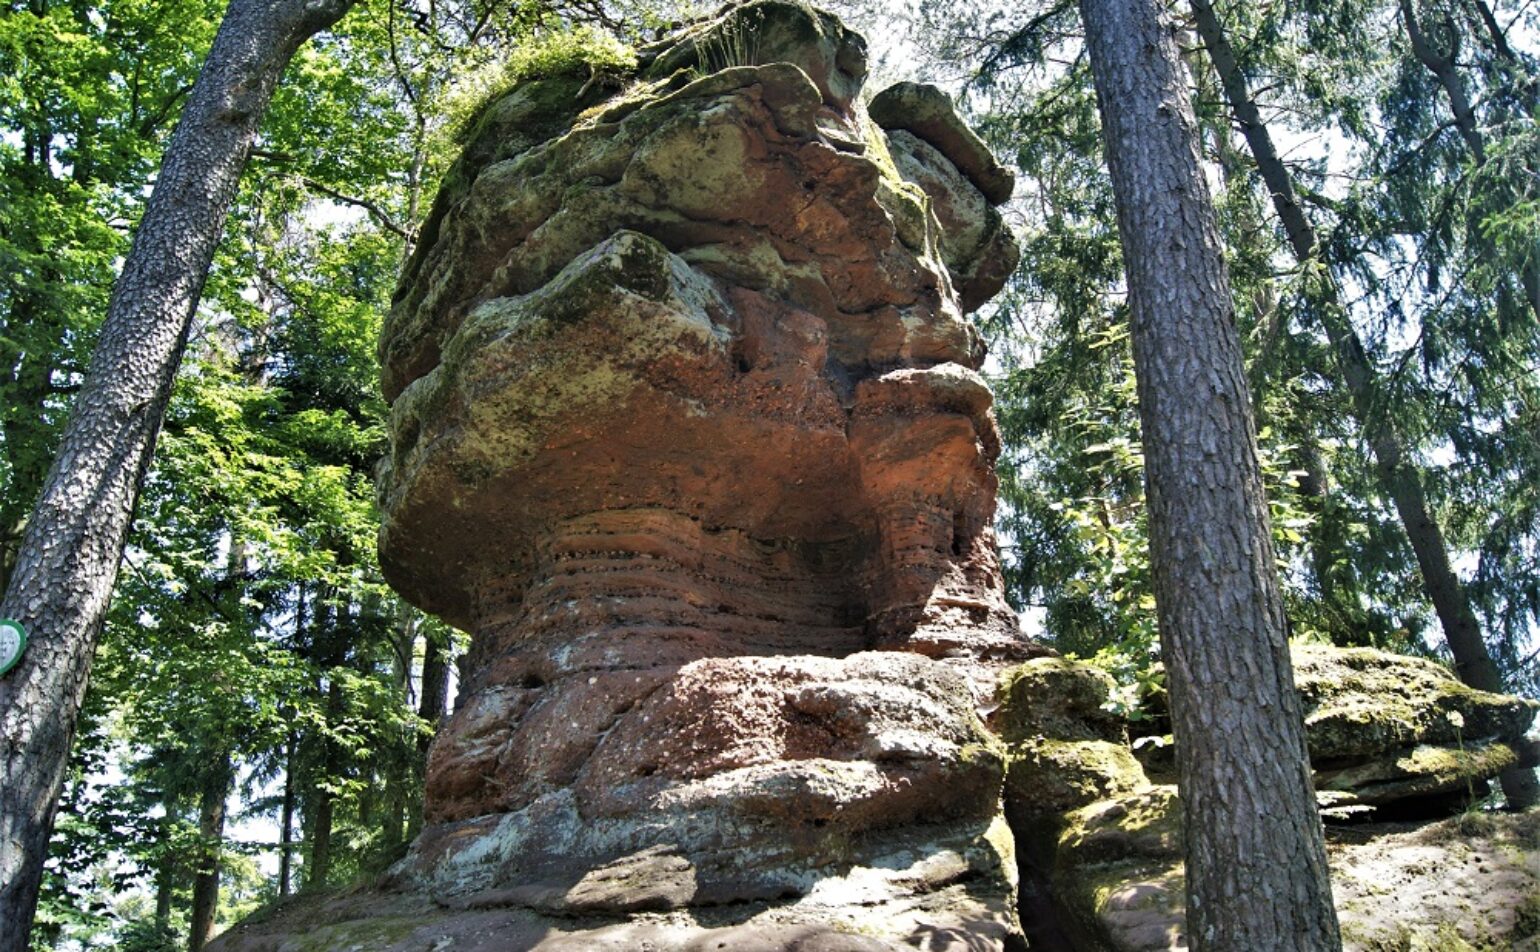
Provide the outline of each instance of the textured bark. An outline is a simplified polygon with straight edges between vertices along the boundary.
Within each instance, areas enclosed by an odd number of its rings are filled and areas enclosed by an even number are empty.
[[[1341,948],[1308,766],[1299,699],[1294,687],[1244,369],[1218,233],[1198,154],[1196,124],[1173,39],[1154,0],[1081,0],[1127,271],[1148,491],[1154,582],[1177,750],[1187,849],[1188,937],[1193,950],[1320,950]]]
[[[1328,271],[1313,309],[1333,347],[1357,417],[1375,460],[1375,471],[1382,491],[1391,499],[1413,549],[1426,588],[1451,649],[1460,679],[1474,688],[1495,693],[1504,691],[1501,675],[1489,653],[1468,596],[1449,559],[1447,544],[1426,500],[1419,472],[1408,460],[1373,367],[1342,303],[1335,276]],[[1210,0],[1190,0],[1197,30],[1208,50],[1230,106],[1247,141],[1297,261],[1304,265],[1319,257],[1319,238],[1298,200],[1292,177],[1277,151]],[[1540,792],[1531,770],[1516,768],[1503,776],[1504,793],[1515,806],[1529,806],[1540,800]],[[1434,56],[1416,30],[1409,2],[1403,0],[1402,9],[1420,56]],[[1472,123],[1473,153],[1482,155],[1480,136]],[[1434,73],[1459,85],[1450,63],[1446,71]]]
[[[159,175],[114,290],[92,363],[25,536],[0,614],[22,622],[32,641],[23,662],[0,683],[0,952],[24,952],[35,909],[44,856],[92,653],[112,589],[141,479],[147,468],[203,282],[261,118],[286,65],[300,44],[341,17],[353,0],[232,0],[164,158]]]

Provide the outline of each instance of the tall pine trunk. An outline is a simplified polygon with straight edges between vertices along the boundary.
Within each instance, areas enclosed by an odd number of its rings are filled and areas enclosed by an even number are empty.
[[[412,792],[417,781],[416,760],[416,737],[408,735],[385,762],[385,769],[381,777],[385,790],[382,844],[379,859],[383,867],[399,859],[405,845],[404,837],[407,825],[407,815],[412,805]],[[399,602],[392,630],[392,639],[394,646],[392,672],[397,701],[409,710],[413,700],[411,690],[412,659],[416,641],[416,613],[409,604]]]
[[[1347,314],[1334,273],[1328,268],[1321,282],[1312,307],[1336,353],[1341,375],[1347,386],[1356,418],[1374,457],[1377,482],[1393,504],[1417,560],[1422,579],[1446,637],[1461,681],[1479,690],[1503,692],[1503,679],[1489,652],[1466,590],[1452,566],[1445,539],[1425,496],[1421,475],[1409,460],[1375,370]],[[1304,266],[1316,260],[1322,251],[1318,236],[1299,201],[1292,177],[1278,152],[1210,0],[1190,0],[1198,33],[1206,46],[1230,107],[1240,126],[1297,261]],[[1532,770],[1514,767],[1500,778],[1506,798],[1517,808],[1540,802],[1540,789]]]
[[[21,664],[0,682],[0,880],[0,952],[25,952],[38,896],[46,850],[91,659],[114,582],[142,477],[148,466],[202,286],[262,117],[289,59],[303,42],[341,17],[355,0],[231,0],[198,80],[188,97],[113,293],[84,387],[78,395],[37,507],[26,531],[0,614],[23,623],[32,642]]]
[[[1185,831],[1188,939],[1195,952],[1341,949],[1329,882],[1322,830],[1313,795],[1299,701],[1293,680],[1244,367],[1215,217],[1200,163],[1196,124],[1176,46],[1156,0],[1080,0],[1125,258],[1149,502],[1152,563],[1158,618],[1172,710]]]
[[[1478,123],[1474,105],[1459,71],[1460,36],[1451,23],[1450,38],[1452,46],[1448,51],[1435,48],[1433,39],[1424,32],[1413,0],[1398,0],[1398,9],[1414,56],[1443,89],[1458,131],[1478,169],[1487,163],[1486,139]],[[1522,297],[1535,318],[1540,319],[1540,254],[1532,249],[1517,266]],[[1473,239],[1481,255],[1496,263],[1499,259],[1493,240],[1473,226]],[[1501,30],[1493,22],[1488,25],[1499,53],[1514,67],[1522,69],[1507,46]],[[1521,94],[1529,113],[1535,109],[1537,91],[1531,83]],[[1489,200],[1477,203],[1472,212],[1477,219],[1494,210]],[[1518,201],[1521,196],[1509,195],[1509,200]],[[1492,14],[1483,7],[1482,11],[1488,18]]]
[[[342,777],[346,764],[343,750],[332,735],[340,725],[345,710],[345,700],[338,673],[347,659],[347,648],[352,629],[352,610],[349,604],[326,605],[324,598],[318,597],[314,613],[315,622],[313,643],[320,676],[325,682],[325,728],[319,741],[320,755],[315,768],[317,780],[306,802],[307,851],[304,869],[304,885],[306,889],[324,886],[329,878],[332,861],[332,836],[335,817],[335,795],[328,781]]]

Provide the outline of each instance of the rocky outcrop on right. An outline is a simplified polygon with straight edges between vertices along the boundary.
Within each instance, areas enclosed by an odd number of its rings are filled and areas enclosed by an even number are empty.
[[[1293,648],[1319,802],[1326,818],[1334,887],[1347,948],[1362,950],[1540,949],[1540,812],[1502,814],[1463,812],[1488,792],[1490,781],[1513,764],[1534,765],[1533,744],[1526,736],[1540,703],[1468,689],[1434,661],[1365,650],[1302,645]],[[1137,760],[1124,721],[1110,710],[1111,678],[1089,665],[1060,658],[1039,658],[1011,670],[1003,681],[991,725],[1007,744],[1006,805],[1022,865],[1023,922],[1029,936],[1045,947],[1132,952],[1185,949],[1182,823],[1168,738],[1148,730],[1163,721],[1158,692],[1152,699]]]
[[[1374,807],[1406,812],[1446,813],[1488,792],[1488,782],[1507,768],[1533,759],[1525,737],[1540,704],[1511,696],[1483,692],[1465,686],[1444,667],[1431,660],[1388,654],[1370,649],[1340,649],[1303,644],[1294,649],[1296,680],[1306,712],[1306,731],[1318,796],[1334,808]]]

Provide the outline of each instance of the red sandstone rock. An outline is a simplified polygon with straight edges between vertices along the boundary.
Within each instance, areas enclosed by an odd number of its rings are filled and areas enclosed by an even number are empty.
[[[519,915],[591,916],[687,947],[712,931],[646,924],[636,916],[737,909],[731,948],[859,950],[924,939],[933,948],[1018,946],[1011,839],[1001,816],[1002,752],[976,715],[1001,668],[1031,654],[1005,601],[991,528],[998,446],[978,336],[962,314],[995,292],[1014,261],[1014,243],[948,143],[889,139],[859,105],[865,43],[829,16],[775,0],[745,6],[645,54],[635,81],[620,95],[560,76],[526,83],[490,106],[434,207],[381,341],[393,449],[380,474],[382,566],[402,595],[473,633],[457,708],[434,744],[426,781],[426,830],[394,873],[394,886],[454,908],[523,910]],[[755,51],[723,67],[718,50]]]
[[[968,903],[1011,930],[1011,860],[999,840],[1000,755],[973,712],[1001,667],[1028,654],[1004,597],[991,531],[999,441],[977,365],[983,356],[943,260],[966,268],[976,298],[993,294],[989,269],[1009,268],[1015,248],[987,200],[943,151],[904,133],[899,166],[854,97],[865,68],[861,41],[831,19],[791,5],[762,3],[706,26],[662,53],[616,103],[562,102],[560,79],[535,82],[506,96],[456,172],[404,283],[383,342],[394,451],[381,476],[383,565],[402,593],[475,633],[459,706],[434,746],[427,784],[427,829],[398,875],[446,901],[613,915],[729,903],[797,903],[862,882],[850,904],[892,902],[964,877]],[[697,75],[674,71],[727,32],[753,28],[784,61]],[[512,115],[546,122],[550,138],[498,146]],[[966,857],[951,873],[929,870],[939,855]]]

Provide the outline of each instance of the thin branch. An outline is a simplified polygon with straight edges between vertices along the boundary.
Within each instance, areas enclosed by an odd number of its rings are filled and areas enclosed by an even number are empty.
[[[387,212],[374,202],[339,192],[307,177],[300,176],[299,180],[308,188],[340,203],[360,208],[370,214],[380,226],[408,241],[411,241],[411,234],[395,222]]]
[[[145,118],[139,125],[140,136],[147,136],[166,119],[175,107],[193,88],[193,84],[189,83],[180,87],[171,94],[153,114]]]

